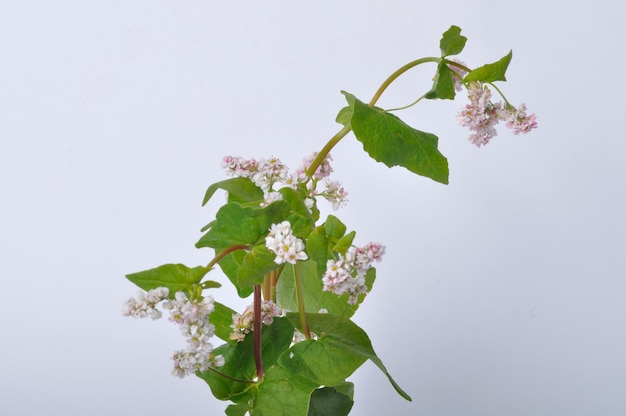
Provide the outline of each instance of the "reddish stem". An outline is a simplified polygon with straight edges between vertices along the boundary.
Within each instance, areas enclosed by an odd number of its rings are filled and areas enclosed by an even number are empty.
[[[262,357],[262,318],[261,314],[262,298],[261,285],[254,285],[254,303],[253,307],[254,315],[253,325],[254,347],[254,355],[258,381],[262,381],[264,375],[264,371]]]

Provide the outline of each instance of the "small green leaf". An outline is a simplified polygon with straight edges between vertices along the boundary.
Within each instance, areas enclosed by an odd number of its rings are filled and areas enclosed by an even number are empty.
[[[337,240],[344,236],[346,231],[346,226],[336,217],[332,215],[328,215],[325,224],[324,222],[324,227],[326,230],[327,236],[331,239]]]
[[[358,140],[362,142],[365,151],[374,159],[390,167],[399,165],[419,175],[427,177],[444,184],[448,184],[448,168],[447,159],[437,150],[438,140],[437,136],[411,128],[396,116],[377,108],[373,108],[363,103],[350,94],[343,92],[354,112],[351,123],[353,131]]]
[[[332,251],[345,254],[346,251],[351,247],[356,234],[355,230],[350,232],[338,240],[336,244],[332,247]]]
[[[206,273],[206,269],[201,266],[190,268],[182,264],[166,264],[155,268],[126,275],[126,278],[142,289],[148,291],[160,287],[167,287],[170,292],[170,297],[173,297],[176,292],[181,291],[186,291],[199,283]]]
[[[264,243],[258,245],[254,246],[252,250],[245,254],[242,263],[237,272],[237,286],[242,288],[251,287],[256,284],[262,284],[265,274],[281,266],[275,262],[276,255],[269,251]]]
[[[311,213],[304,203],[304,199],[297,190],[287,187],[282,187],[279,191],[283,198],[283,200],[289,204],[290,213],[286,220],[290,222],[292,231],[295,236],[301,238],[305,238],[311,231],[314,224],[314,221]]]
[[[321,226],[313,230],[306,240],[306,250],[311,260],[315,261],[318,267],[318,270],[324,270],[328,259],[328,240],[326,236],[326,232],[325,227]]]
[[[463,81],[465,82],[476,81],[485,82],[506,81],[505,74],[512,58],[512,50],[509,53],[498,61],[493,63],[487,64],[475,69],[466,75]]]
[[[228,202],[237,202],[242,203],[258,201],[263,201],[264,197],[263,190],[258,187],[249,178],[236,177],[212,184],[207,190],[201,206],[207,205],[206,204],[218,189],[222,189],[228,192]]]
[[[438,64],[437,73],[436,73],[432,89],[424,96],[429,99],[454,99],[456,94],[454,86],[453,74],[445,62],[442,61]]]
[[[244,250],[236,250],[223,257],[218,263],[223,272],[235,287],[240,298],[246,298],[253,292],[253,286],[240,287],[238,279],[238,271],[242,264],[246,253]]]
[[[353,383],[346,382],[341,385],[336,387],[324,387],[314,390],[311,396],[309,407],[308,416],[347,416],[349,413],[354,403],[353,398]],[[349,395],[345,392],[351,392]]]
[[[225,414],[228,416],[245,416],[249,409],[249,405],[246,403],[236,403],[238,404],[233,404],[228,406],[225,410]]]
[[[464,48],[467,40],[465,36],[460,35],[462,29],[453,25],[444,33],[440,42],[440,48],[442,53],[442,57],[459,54]]]
[[[350,121],[352,117],[352,108],[349,106],[345,106],[347,107],[342,108],[338,114],[336,118],[336,122],[345,126],[349,126],[350,125]]]

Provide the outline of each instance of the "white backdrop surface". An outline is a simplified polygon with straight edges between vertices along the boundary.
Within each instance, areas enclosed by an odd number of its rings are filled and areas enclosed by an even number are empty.
[[[623,6],[611,1],[496,2],[487,0],[423,2],[409,1],[109,1],[5,1],[0,4],[0,279],[3,297],[0,303],[0,406],[6,415],[65,415],[222,414],[225,403],[215,400],[202,380],[171,377],[169,356],[183,341],[169,321],[140,321],[121,317],[121,303],[136,291],[123,275],[171,262],[207,264],[208,252],[193,247],[216,206],[199,207],[207,185],[224,178],[219,162],[226,153],[248,157],[276,156],[294,167],[336,132],[335,115],[344,104],[342,89],[366,100],[394,69],[415,58],[438,54],[439,37],[452,24],[459,25],[469,40],[462,60],[473,66],[496,60],[513,48],[514,55],[503,90],[512,103],[525,102],[538,117],[539,129],[526,136],[514,136],[505,128],[487,147],[475,149],[454,117],[465,101],[423,103],[401,114],[411,125],[436,134],[451,166],[450,186],[440,185],[397,168],[390,170],[368,158],[351,135],[333,151],[335,173],[350,193],[350,204],[337,213],[357,234],[357,242],[382,241],[388,249],[374,289],[356,316],[392,375],[414,399],[410,404],[401,399],[374,365],[367,364],[350,378],[356,385],[354,415],[626,415],[626,281],[626,228],[624,110]],[[394,85],[379,104],[385,108],[406,104],[429,85],[433,68],[417,70]],[[223,303],[245,306],[228,287],[214,294]]]

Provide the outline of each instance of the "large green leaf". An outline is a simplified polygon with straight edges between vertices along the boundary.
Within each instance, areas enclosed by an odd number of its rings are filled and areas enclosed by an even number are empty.
[[[249,179],[247,178],[236,177],[212,184],[206,191],[202,204],[204,206],[210,199],[218,189],[222,189],[228,192],[228,202],[236,202],[243,203],[259,201],[260,203],[264,198],[264,192]]]
[[[253,334],[249,333],[244,340],[234,345],[224,344],[214,349],[213,354],[218,355],[224,355],[225,364],[216,370],[234,379],[253,381],[256,376],[256,368],[253,347]],[[273,367],[278,358],[289,346],[293,337],[293,325],[285,318],[275,318],[271,326],[262,326],[262,347],[263,363],[265,368]],[[214,396],[221,400],[237,400],[248,389],[254,388],[256,384],[242,382],[227,378],[210,370],[196,375],[208,383]]]
[[[512,50],[508,54],[496,62],[484,65],[475,69],[467,74],[464,79],[464,82],[476,81],[485,82],[506,81],[505,74],[512,58]]]
[[[170,297],[174,296],[175,292],[188,290],[201,281],[208,270],[201,266],[190,268],[182,264],[166,264],[155,268],[139,272],[126,275],[126,278],[142,289],[146,291],[160,287],[167,287],[170,292]],[[219,286],[218,282],[213,282],[214,288]]]
[[[377,108],[370,107],[357,99],[351,94],[343,92],[349,104],[353,110],[351,125],[354,133],[358,140],[362,142],[365,151],[374,159],[390,167],[399,165],[419,175],[427,177],[444,184],[448,184],[448,167],[447,160],[437,149],[438,139],[435,135],[414,129],[406,124],[396,116]]]
[[[347,416],[349,413],[354,403],[353,396],[354,385],[349,382],[345,382],[340,385],[333,387],[324,387],[317,389],[312,393],[309,406],[308,416]]]
[[[461,28],[453,25],[444,33],[440,42],[440,48],[442,53],[442,57],[459,54],[464,48],[466,43],[467,39],[466,37],[461,35]]]
[[[327,314],[306,314],[310,330],[319,336],[318,340],[310,340],[296,344],[279,357],[278,363],[291,372],[301,374],[323,385],[336,385],[353,373],[365,360],[369,359],[381,369],[397,392],[404,398],[410,401],[410,396],[402,390],[388,372],[379,357],[375,354],[368,336],[364,331],[349,319],[335,315]],[[288,313],[287,317],[295,327],[301,330],[300,319],[298,313]]]
[[[267,234],[271,225],[283,221],[290,214],[290,208],[288,203],[284,201],[277,201],[264,208],[258,208],[244,207],[238,203],[229,203],[221,207],[216,214],[216,219],[206,234],[196,243],[196,248],[209,247],[217,249],[223,249],[237,245],[250,245],[256,243]]]

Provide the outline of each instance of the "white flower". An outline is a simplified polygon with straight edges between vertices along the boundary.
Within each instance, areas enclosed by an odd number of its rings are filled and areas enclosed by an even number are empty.
[[[292,234],[291,226],[288,221],[284,221],[278,224],[272,224],[268,234],[265,239],[266,243],[266,247],[276,255],[275,260],[277,264],[289,263],[294,264],[299,260],[306,260],[308,257],[304,250],[304,243]]]

